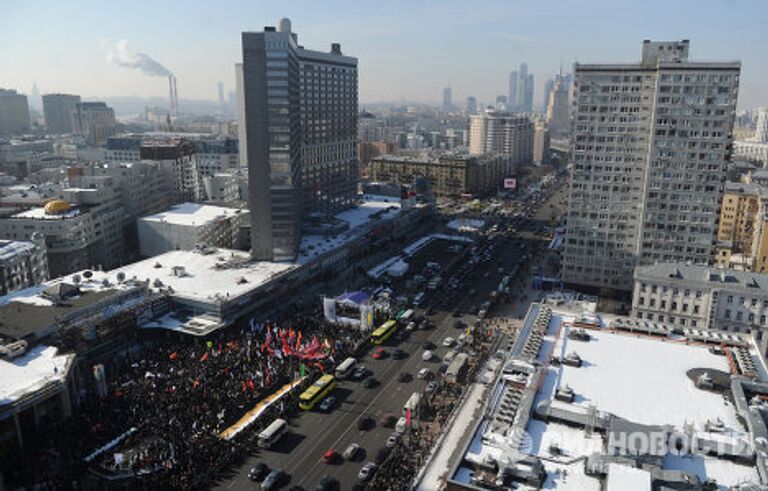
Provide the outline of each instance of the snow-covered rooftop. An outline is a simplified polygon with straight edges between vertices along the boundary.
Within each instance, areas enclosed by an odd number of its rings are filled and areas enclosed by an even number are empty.
[[[359,227],[374,220],[379,221],[393,218],[402,211],[399,198],[381,196],[367,196],[366,200],[359,203],[357,207],[339,213],[336,218],[349,224],[349,229],[335,236],[313,235],[303,235],[299,248],[299,254],[297,260],[298,264],[304,264],[329,252],[340,247],[358,237],[361,232]]]
[[[169,210],[141,218],[140,220],[146,222],[158,222],[184,226],[201,226],[219,219],[234,216],[244,212],[244,210],[196,203],[183,203],[174,206]]]
[[[11,404],[26,395],[41,389],[51,383],[64,381],[68,372],[74,355],[70,354],[61,355],[57,354],[57,348],[43,345],[38,345],[20,357],[9,361],[4,359],[0,359],[0,406]]]
[[[0,240],[0,261],[8,260],[17,256],[30,253],[34,251],[36,247],[34,243],[27,241],[18,241]]]
[[[485,221],[480,219],[458,218],[460,219],[454,219],[448,222],[446,226],[454,230],[465,232],[475,232],[481,230],[485,227]]]
[[[76,217],[81,214],[79,208],[73,208],[64,213],[52,214],[47,214],[44,207],[36,207],[13,215],[12,218],[27,218],[53,220],[62,220]]]
[[[155,288],[155,281],[159,279],[158,288],[172,287],[175,296],[203,302],[210,302],[219,298],[223,300],[239,296],[267,283],[277,276],[295,268],[297,264],[291,263],[265,262],[251,262],[249,253],[227,249],[214,249],[210,254],[197,251],[173,251],[125,266],[106,273],[94,271],[94,277],[98,281],[105,277],[114,283],[119,272],[125,273],[125,279],[150,280],[150,286]]]

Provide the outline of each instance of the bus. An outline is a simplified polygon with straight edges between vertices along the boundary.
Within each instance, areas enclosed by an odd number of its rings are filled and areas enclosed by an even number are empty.
[[[335,371],[335,375],[337,379],[343,379],[348,377],[350,373],[353,369],[356,363],[356,358],[350,357],[345,360],[337,366]]]
[[[409,409],[411,412],[411,416],[414,418],[418,417],[418,413],[420,409],[421,398],[421,394],[418,392],[414,392],[406,402],[403,408],[402,415],[405,417]]]
[[[394,320],[388,320],[378,328],[371,333],[371,337],[373,344],[379,345],[384,343],[395,331],[397,327],[397,322]]]
[[[413,316],[415,312],[411,309],[409,309],[402,313],[402,314],[398,319],[401,323],[406,324],[410,321]]]
[[[468,367],[468,355],[465,353],[459,353],[453,360],[446,370],[444,378],[447,383],[454,384],[461,382],[465,374]]]
[[[335,377],[329,374],[325,374],[319,378],[299,396],[299,407],[304,410],[310,410],[326,396],[335,386]]]
[[[287,431],[288,425],[286,420],[278,418],[274,421],[258,435],[258,446],[264,449],[268,449],[281,438],[282,435]]]

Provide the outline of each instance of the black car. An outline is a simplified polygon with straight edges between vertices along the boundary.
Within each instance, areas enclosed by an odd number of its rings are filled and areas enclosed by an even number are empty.
[[[429,341],[425,341],[427,342],[422,343],[422,348],[425,350],[432,350],[436,348],[435,344]]]
[[[322,476],[320,480],[314,489],[317,491],[334,491],[339,489],[339,482],[335,479],[329,476]]]
[[[405,358],[409,355],[406,352],[401,349],[395,349],[392,353],[392,358],[395,360],[400,360]]]
[[[371,428],[375,425],[375,421],[371,416],[364,415],[358,419],[357,426],[358,430],[366,430]]]
[[[408,372],[400,372],[398,376],[398,381],[402,383],[408,382],[412,377]]]
[[[384,462],[391,452],[392,449],[388,447],[381,447],[377,452],[375,459],[376,464],[380,465]]]
[[[262,462],[258,462],[251,468],[248,474],[248,478],[253,481],[259,481],[263,480],[265,476],[269,469],[267,465]]]

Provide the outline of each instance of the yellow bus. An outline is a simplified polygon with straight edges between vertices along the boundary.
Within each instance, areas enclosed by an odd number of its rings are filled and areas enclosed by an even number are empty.
[[[394,320],[388,320],[378,328],[371,333],[371,337],[373,344],[379,345],[385,342],[395,331],[397,327],[397,322]]]
[[[336,384],[334,375],[326,374],[318,379],[299,396],[299,407],[304,410],[310,410],[325,397],[329,394]]]

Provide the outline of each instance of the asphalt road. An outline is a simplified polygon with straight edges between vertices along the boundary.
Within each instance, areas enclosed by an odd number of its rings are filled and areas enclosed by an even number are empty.
[[[453,327],[455,319],[449,311],[440,311],[431,318],[436,327],[426,331],[413,331],[408,339],[397,344],[390,339],[385,346],[389,354],[397,346],[410,355],[402,360],[395,360],[390,356],[382,360],[371,359],[372,348],[358,363],[367,366],[380,383],[377,387],[366,389],[358,381],[339,381],[333,393],[338,402],[330,413],[322,413],[317,410],[303,412],[289,423],[289,432],[271,449],[261,451],[250,457],[240,468],[235,469],[233,477],[219,484],[216,489],[253,489],[258,486],[247,478],[248,470],[257,462],[265,462],[271,469],[281,467],[289,476],[281,488],[286,489],[297,484],[311,491],[323,475],[332,476],[340,482],[342,490],[352,489],[360,469],[366,462],[373,460],[379,448],[383,447],[393,429],[381,427],[377,422],[388,411],[400,417],[405,401],[416,391],[423,391],[428,382],[414,377],[421,368],[429,367],[433,373],[440,367],[440,361],[450,348],[441,346],[443,339],[448,336],[456,338],[462,331]],[[456,292],[452,306],[466,309],[483,301],[500,280],[496,259],[481,266],[477,274],[461,292]],[[322,454],[331,447],[340,454],[350,443],[358,443],[363,450],[355,462],[341,462],[330,465],[321,462]],[[428,340],[435,344],[437,357],[431,362],[422,361],[422,344]],[[367,431],[357,430],[357,421],[364,413],[376,419],[375,427]],[[508,266],[519,256],[518,247],[502,247],[501,256]],[[397,382],[397,376],[403,370],[414,376],[407,383]],[[477,292],[474,297],[468,297],[465,292],[473,287]],[[463,316],[464,321],[474,321],[474,316]],[[487,269],[488,277],[482,275]]]
[[[448,336],[456,338],[463,331],[455,329],[451,311],[458,308],[465,312],[483,302],[498,284],[503,274],[498,272],[498,259],[502,262],[505,270],[511,270],[515,264],[522,265],[524,253],[519,246],[525,240],[513,239],[497,246],[491,261],[476,266],[477,274],[468,280],[461,291],[456,291],[443,309],[430,318],[436,327],[426,331],[413,331],[409,338],[397,344],[391,338],[385,345],[389,356],[396,346],[408,353],[408,357],[397,361],[388,356],[382,360],[371,359],[372,349],[358,362],[371,370],[380,384],[372,389],[364,388],[360,382],[345,380],[339,382],[333,392],[337,402],[336,407],[328,413],[304,411],[290,421],[288,433],[270,450],[260,450],[231,473],[231,477],[219,483],[216,489],[259,489],[259,485],[249,480],[247,476],[249,469],[258,462],[265,462],[270,469],[281,468],[289,475],[280,488],[284,490],[297,485],[311,491],[324,474],[333,477],[340,482],[342,491],[352,489],[357,480],[358,472],[365,463],[372,460],[394,429],[381,427],[378,420],[388,411],[398,417],[402,414],[402,406],[414,391],[423,391],[428,381],[416,378],[417,372],[425,366],[436,372],[440,365],[440,361],[450,348],[441,346],[443,339]],[[324,452],[331,448],[341,454],[350,443],[358,443],[363,450],[353,462],[339,460],[334,464],[325,464],[320,461]],[[422,344],[428,340],[435,344],[437,357],[431,362],[422,361]],[[357,430],[357,421],[363,414],[371,416],[376,422],[375,428],[365,431]],[[396,381],[401,370],[413,375],[406,383]],[[537,208],[551,199],[551,195],[546,195],[532,206]],[[474,315],[463,315],[462,319],[467,323],[475,321]],[[525,281],[521,274],[512,281]],[[467,295],[471,289],[477,290],[474,296]]]

